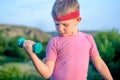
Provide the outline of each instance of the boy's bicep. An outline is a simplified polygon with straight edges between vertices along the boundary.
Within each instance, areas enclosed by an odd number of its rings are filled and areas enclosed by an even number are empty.
[[[101,59],[100,55],[94,55],[96,56],[91,56],[91,58],[90,58],[95,67],[97,67],[101,66],[101,65],[103,62],[102,57]]]
[[[52,75],[54,69],[55,63],[55,61],[53,60],[46,60],[45,64],[46,64],[50,71],[51,75]]]
[[[98,55],[99,55],[99,53],[94,39],[92,35],[87,35],[87,37],[90,43],[90,48],[89,53],[91,58],[92,57]]]

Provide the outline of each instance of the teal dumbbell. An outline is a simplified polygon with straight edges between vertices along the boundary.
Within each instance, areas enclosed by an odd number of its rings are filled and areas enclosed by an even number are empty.
[[[33,52],[35,52],[37,54],[41,52],[42,50],[42,44],[38,42],[36,42],[32,47]],[[24,44],[24,41],[27,40],[23,37],[22,37],[20,38],[19,38],[17,43],[19,48],[20,46],[22,48]]]

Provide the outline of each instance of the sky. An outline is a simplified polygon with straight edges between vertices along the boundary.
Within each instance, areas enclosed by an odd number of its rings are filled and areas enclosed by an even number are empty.
[[[23,26],[34,27],[46,32],[56,31],[55,30],[55,26],[53,20],[51,16],[51,10],[55,0],[0,0],[0,24],[5,24],[18,25]],[[107,30],[116,29],[120,31],[120,0],[78,0],[80,5],[80,14],[82,18],[82,19],[79,25],[79,30]]]

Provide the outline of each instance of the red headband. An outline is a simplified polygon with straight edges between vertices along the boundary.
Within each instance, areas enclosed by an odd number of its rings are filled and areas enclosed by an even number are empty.
[[[63,21],[72,19],[77,18],[78,18],[80,14],[79,11],[79,10],[76,11],[71,13],[67,15],[64,15],[59,17],[55,16],[54,19],[54,20],[59,21]]]

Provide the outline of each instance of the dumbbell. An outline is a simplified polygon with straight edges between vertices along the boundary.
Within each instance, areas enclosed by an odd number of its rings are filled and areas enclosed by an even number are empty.
[[[42,50],[42,44],[40,42],[36,42],[32,47],[33,52],[36,52],[34,53],[39,54]],[[22,37],[20,38],[19,38],[17,43],[18,47],[22,48],[24,44],[24,41],[27,40],[23,37]]]

